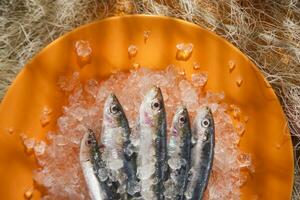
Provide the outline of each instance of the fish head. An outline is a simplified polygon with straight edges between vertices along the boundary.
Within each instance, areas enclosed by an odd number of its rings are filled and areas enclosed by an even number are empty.
[[[83,162],[89,161],[90,159],[92,149],[98,148],[97,147],[97,141],[94,132],[90,129],[88,129],[86,133],[84,135],[81,141],[80,148],[80,161]]]
[[[110,94],[107,98],[104,104],[103,121],[103,123],[105,127],[116,128],[120,127],[120,126],[125,119],[127,124],[127,118],[126,120],[125,114],[121,105],[119,101],[115,95],[114,94]]]
[[[212,137],[214,137],[214,122],[212,113],[209,107],[203,107],[197,111],[197,115],[196,115],[193,127],[193,133],[195,138],[200,140],[205,143],[205,142],[209,142]]]
[[[190,131],[190,123],[188,111],[186,107],[184,106],[180,106],[175,113],[175,114],[173,118],[172,124],[171,131],[172,136],[176,137],[180,137],[185,135],[183,134],[188,134]]]
[[[155,86],[153,86],[145,95],[140,108],[140,124],[144,126],[154,127],[157,126],[157,122],[158,124],[160,119],[161,120],[164,114],[164,103],[162,93],[159,87]]]

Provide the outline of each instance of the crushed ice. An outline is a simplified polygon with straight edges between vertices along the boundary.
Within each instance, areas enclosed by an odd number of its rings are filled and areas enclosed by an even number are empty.
[[[49,107],[45,106],[42,110],[40,120],[41,124],[43,127],[47,125],[50,121],[51,120],[51,116],[50,116],[52,112],[52,111]]]
[[[180,43],[176,45],[177,52],[176,53],[176,59],[179,60],[185,61],[189,59],[190,58],[193,51],[193,44],[191,43]]]
[[[128,50],[129,59],[130,58],[132,58],[136,56],[138,52],[138,47],[135,45],[129,45]]]
[[[76,52],[79,57],[86,57],[90,56],[91,52],[92,54],[92,49],[88,41],[80,40],[75,43]]]
[[[134,149],[140,146],[139,151],[148,155],[147,159],[139,161],[138,176],[141,180],[143,196],[151,199],[153,194],[146,190],[151,186],[149,178],[154,172],[155,166],[149,165],[149,159],[154,159],[154,149],[144,140],[140,141],[136,129],[137,116],[140,104],[145,93],[154,83],[162,89],[167,114],[167,121],[169,128],[177,105],[184,103],[188,107],[192,120],[195,115],[196,110],[199,106],[208,105],[212,110],[214,116],[216,132],[216,143],[213,169],[206,194],[207,199],[240,199],[240,186],[244,184],[248,177],[241,173],[241,169],[253,170],[250,155],[240,152],[238,145],[241,133],[245,131],[245,121],[238,106],[224,104],[224,93],[203,92],[203,88],[207,80],[207,74],[203,73],[193,74],[191,82],[180,75],[173,67],[169,67],[164,71],[154,71],[142,67],[129,73],[119,72],[100,82],[93,80],[81,83],[79,79],[79,73],[75,72],[72,77],[61,77],[58,84],[68,97],[69,103],[62,108],[63,114],[57,120],[57,131],[47,133],[47,143],[23,136],[24,145],[35,153],[40,167],[34,171],[34,181],[48,191],[42,199],[88,199],[88,192],[84,180],[79,161],[79,143],[87,128],[93,127],[98,135],[101,127],[104,100],[110,92],[114,92],[123,106],[132,130]],[[114,170],[110,172],[104,171],[98,171],[102,180],[106,180],[109,176],[120,180],[126,178],[118,176],[118,170],[123,164],[114,156],[120,152],[114,151],[109,161]],[[166,182],[167,189],[165,194],[168,200],[172,195],[172,182]],[[140,186],[136,183],[131,183],[130,192],[140,191]],[[181,163],[171,159],[168,164],[176,169]],[[117,142],[107,136],[104,140],[109,144]],[[144,138],[150,136],[146,133],[142,133]],[[176,145],[170,148],[176,149]],[[235,127],[238,122],[239,126]]]
[[[195,70],[199,70],[200,68],[200,64],[197,62],[193,62],[193,69]]]

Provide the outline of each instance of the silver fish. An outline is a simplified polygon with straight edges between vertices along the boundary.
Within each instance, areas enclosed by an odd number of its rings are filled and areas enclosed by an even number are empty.
[[[93,160],[92,157],[97,156],[97,154],[98,148],[96,144],[96,140],[92,132],[88,131],[83,137],[80,147],[80,162],[83,173],[87,187],[89,191],[90,198],[93,200],[102,200],[106,199],[106,194],[102,189],[99,181],[98,178],[94,172]]]
[[[102,156],[105,161],[108,168],[114,174],[110,177],[116,180],[119,186],[118,191],[123,196],[120,198],[128,198],[135,195],[135,193],[138,193],[140,189],[136,175],[136,154],[134,151],[133,145],[131,143],[130,135],[131,133],[128,122],[122,107],[117,98],[114,94],[110,94],[107,98],[104,105],[103,120],[103,125],[101,137],[101,141],[104,146],[104,148]]]
[[[212,167],[214,154],[215,136],[214,122],[213,117],[211,111],[207,106],[199,110],[194,121],[193,126],[192,132],[195,143],[192,149],[192,153],[191,173],[189,178],[189,182],[185,194],[185,199],[202,200],[203,196],[208,183]]]
[[[167,146],[166,123],[166,115],[164,105],[163,97],[161,91],[158,87],[152,87],[147,93],[144,98],[140,107],[139,116],[139,123],[140,145],[138,157],[138,177],[140,178],[141,190],[142,197],[145,199],[157,199],[159,200],[164,199],[164,186],[163,184],[166,179],[167,167]]]
[[[171,178],[169,179],[171,183],[172,187],[165,190],[169,190],[169,199],[183,199],[185,190],[187,185],[188,173],[190,169],[191,161],[191,145],[192,147],[191,138],[192,135],[189,117],[186,107],[179,107],[176,112],[173,118],[170,137],[168,145],[168,156],[169,154],[168,164],[170,168]]]
[[[108,175],[108,171],[105,163],[102,158],[101,152],[100,152],[98,143],[96,139],[95,134],[91,129],[88,129],[88,136],[86,144],[88,144],[90,152],[89,157],[90,160],[93,168],[94,173],[97,179],[98,179],[99,185],[103,192],[102,197],[104,199],[112,200],[119,199],[119,195],[116,192],[116,185],[112,183],[112,181]],[[90,192],[94,193],[94,191],[90,189]],[[88,177],[86,178],[91,178],[89,177]]]

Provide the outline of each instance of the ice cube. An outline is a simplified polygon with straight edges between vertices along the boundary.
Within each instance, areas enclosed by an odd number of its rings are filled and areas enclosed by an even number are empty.
[[[94,98],[96,98],[98,90],[98,82],[95,80],[91,79],[90,81],[89,79],[85,85],[84,90],[90,95]]]
[[[78,41],[76,41],[75,46],[77,55],[80,57],[86,57],[91,55],[92,51],[92,49],[88,41],[80,40]]]
[[[98,176],[101,182],[102,181],[103,182],[107,180],[108,176],[108,171],[104,168],[100,168],[98,171]]]
[[[128,50],[129,59],[130,58],[132,58],[136,56],[138,52],[138,50],[137,46],[132,44],[133,45],[129,45]]]
[[[117,170],[123,167],[123,160],[121,159],[116,158],[114,159],[110,159],[109,166],[109,168],[116,171]]]
[[[131,181],[128,183],[128,187],[127,190],[128,194],[132,195],[132,196],[136,193],[140,192],[140,188],[141,190],[139,183],[135,181]]]
[[[51,119],[50,115],[52,112],[52,111],[49,107],[45,106],[42,110],[40,120],[41,124],[43,127],[47,125],[50,121]]]
[[[169,165],[171,169],[175,170],[180,168],[181,167],[181,163],[179,158],[172,158],[168,160],[168,165]]]
[[[176,53],[176,58],[179,60],[185,61],[189,59],[191,56],[193,49],[193,44],[191,43],[180,43],[176,45],[177,52]]]
[[[193,69],[195,70],[199,70],[200,68],[200,64],[197,62],[193,62]]]
[[[191,78],[192,80],[193,85],[197,87],[202,87],[206,84],[208,77],[207,73],[200,73],[196,74],[192,74]]]
[[[37,156],[43,155],[45,151],[46,145],[47,144],[43,141],[41,141],[34,146],[34,151]]]
[[[68,144],[67,138],[66,138],[62,135],[55,135],[57,136],[53,136],[56,144],[59,146],[63,146],[67,144]]]
[[[29,149],[32,149],[34,147],[35,143],[35,139],[31,138],[29,138],[25,140],[24,141],[25,146]]]

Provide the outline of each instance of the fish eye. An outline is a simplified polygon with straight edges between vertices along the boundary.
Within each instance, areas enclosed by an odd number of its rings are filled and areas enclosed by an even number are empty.
[[[178,121],[181,126],[185,123],[186,123],[186,117],[184,116],[180,116],[178,120]]]
[[[208,119],[204,119],[203,121],[202,119],[201,125],[206,128],[210,125],[210,121]]]
[[[158,100],[154,100],[156,101],[152,102],[151,107],[153,110],[157,110],[157,111],[161,109],[162,105],[161,104]]]
[[[89,146],[92,144],[92,140],[91,139],[87,139],[89,140],[86,140],[86,145]]]
[[[110,112],[113,114],[116,114],[120,112],[120,107],[119,106],[114,104],[114,106],[113,104],[110,108]]]

